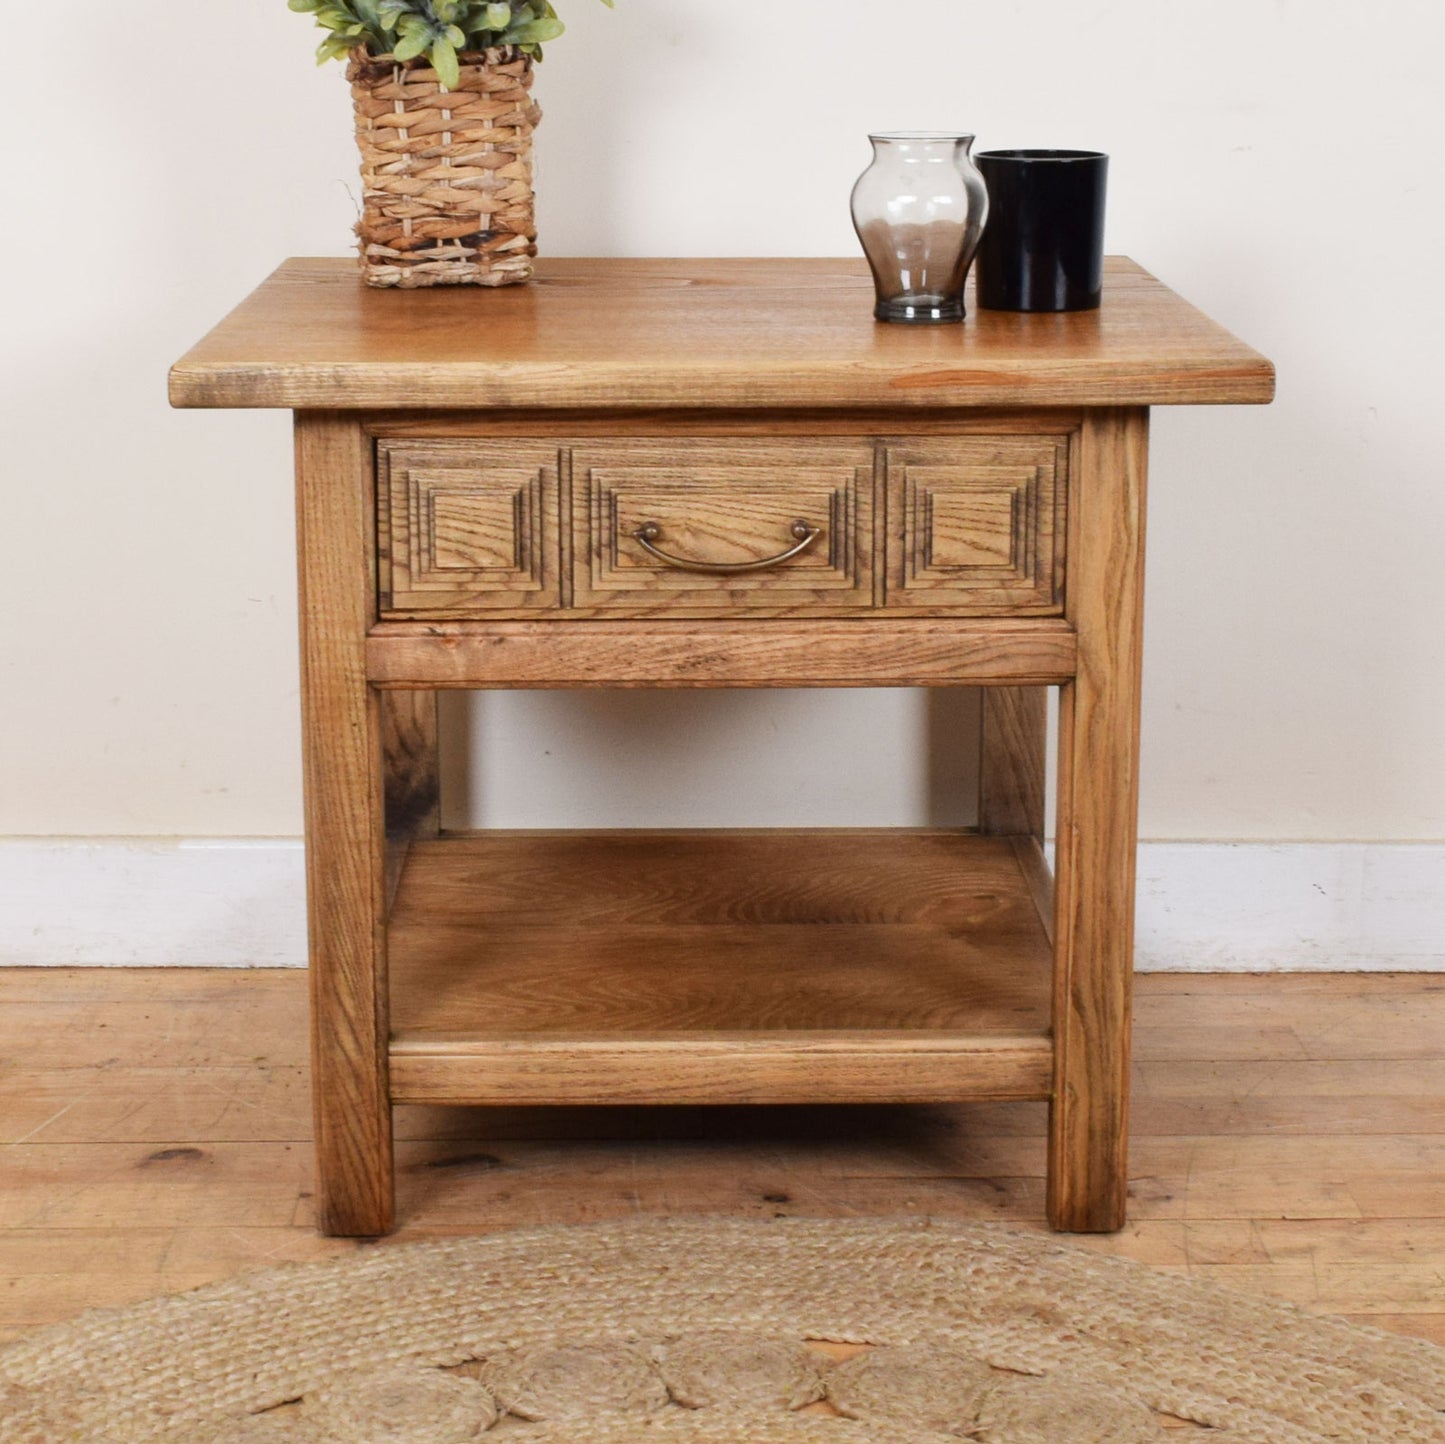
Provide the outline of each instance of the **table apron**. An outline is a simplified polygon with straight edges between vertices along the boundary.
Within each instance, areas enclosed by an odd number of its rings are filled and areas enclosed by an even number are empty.
[[[1071,624],[1057,617],[1032,620],[968,620],[816,622],[624,623],[502,623],[450,628],[380,624],[366,641],[366,676],[374,687],[402,689],[818,687],[1000,685],[1055,685],[1072,680],[1077,666],[1077,636]]]

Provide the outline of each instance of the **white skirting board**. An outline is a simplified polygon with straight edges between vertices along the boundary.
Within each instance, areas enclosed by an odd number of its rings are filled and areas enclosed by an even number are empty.
[[[1145,843],[1139,853],[1137,961],[1147,971],[1445,971],[1445,843]],[[302,843],[292,839],[0,839],[0,966],[298,966],[306,956]]]
[[[0,966],[303,966],[306,955],[303,846],[299,839],[0,839]]]

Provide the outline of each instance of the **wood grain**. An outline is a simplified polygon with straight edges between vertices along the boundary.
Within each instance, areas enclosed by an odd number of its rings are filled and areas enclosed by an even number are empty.
[[[961,1097],[1042,1098],[1051,1087],[1048,1023],[1050,954],[1010,844],[953,833],[486,833],[414,847],[392,917],[392,1092],[396,1101],[442,1103],[928,1101]]]
[[[882,1103],[935,1103],[966,1097],[977,1100],[1040,1099],[1048,1094],[1053,1072],[1048,1039],[952,1033],[899,1037],[874,1031],[857,1037],[796,1031],[783,1036],[688,1034],[622,1042],[598,1037],[510,1039],[471,1035],[461,1040],[403,1038],[393,1045],[391,1063],[394,1096],[398,1102],[437,1104],[702,1104],[711,1105]]]
[[[385,802],[379,698],[366,684],[364,639],[373,615],[374,486],[369,441],[355,421],[331,413],[305,413],[295,418],[307,875],[319,1222],[326,1233],[372,1235],[389,1231],[392,1219],[391,1123],[385,1047],[387,1033],[384,855]]]
[[[342,261],[291,261],[172,370],[176,405],[297,408],[309,879],[320,1222],[330,1232],[377,1233],[391,1223],[386,894],[381,852],[389,806],[393,843],[435,826],[435,688],[997,685],[983,767],[985,827],[1011,835],[967,841],[942,872],[844,861],[822,877],[805,862],[813,842],[784,837],[762,864],[759,844],[701,863],[676,839],[646,859],[642,878],[584,856],[535,878],[478,842],[395,847],[392,932],[400,1096],[444,1100],[565,1097],[803,1097],[911,1097],[1037,1093],[1053,1050],[1050,1218],[1066,1229],[1116,1228],[1123,1220],[1146,405],[1269,400],[1273,368],[1129,261],[1110,261],[1100,311],[1035,317],[983,311],[958,328],[877,326],[861,261],[551,261],[532,286],[440,294],[368,290]],[[1020,688],[1063,686],[1052,1018],[1041,982],[1048,957],[1037,706]],[[700,582],[632,543],[642,521],[657,521],[675,555],[720,562],[769,558],[796,516],[822,529],[818,546],[763,574]],[[896,1066],[870,1058],[902,1032],[919,1052]],[[448,885],[443,857],[470,858],[463,888]],[[380,690],[426,693],[426,702],[380,701]],[[894,845],[868,841],[868,863]]]
[[[865,438],[722,439],[676,435],[593,441],[573,448],[574,606],[604,615],[664,615],[673,619],[722,613],[803,616],[862,610],[873,606],[874,494],[875,447]],[[657,547],[682,559],[728,564],[753,563],[778,555],[796,545],[789,528],[799,519],[819,531],[817,539],[804,553],[777,567],[726,576],[675,569],[647,555],[632,534],[649,521],[661,527]]]
[[[1064,545],[1070,437],[1002,435],[916,439],[884,446],[889,523],[887,529],[887,605],[890,611],[916,613],[1044,615],[1062,612],[1065,565]]]
[[[1078,629],[1078,676],[1060,690],[1054,1001],[1055,1087],[1051,1113],[1049,1215],[1055,1227],[1076,1232],[1113,1231],[1124,1224],[1128,1191],[1127,1154],[1139,725],[1139,687],[1142,652],[1144,527],[1149,415],[1139,410],[1090,412],[1081,435],[1070,508],[1068,617]]]
[[[995,687],[984,691],[981,743],[979,829],[988,835],[1017,835],[1042,839],[1045,831],[1047,694],[1042,688]]]
[[[743,833],[472,835],[413,847],[392,916],[393,1045],[435,1039],[461,1049],[467,1039],[537,1036],[652,1039],[689,1032],[916,1030],[1047,1038],[1050,955],[1010,844],[961,834],[751,832]]]
[[[558,608],[563,599],[559,515],[560,476],[566,465],[566,452],[544,442],[491,439],[484,449],[438,438],[425,444],[378,443],[378,575],[381,615],[394,617],[520,614]]]
[[[1145,975],[1138,978],[1132,1185],[1148,1198],[1124,1232],[1070,1242],[1445,1344],[1445,1222],[1437,1201],[1445,1131],[1445,982],[1436,976],[1339,974],[1262,976]],[[5,1183],[0,1202],[0,1340],[82,1311],[221,1280],[247,1269],[348,1253],[358,1245],[314,1232],[306,1074],[306,978],[303,970],[55,969],[0,970],[0,1002],[8,1021],[0,1094]],[[1043,1104],[1010,1102],[911,1108],[398,1108],[401,1237],[415,1239],[645,1213],[930,1215],[1042,1226],[1045,1116]],[[1259,1046],[1212,1052],[1219,1041],[1248,1036]]]
[[[881,606],[909,616],[1051,615],[1062,611],[1067,471],[1071,437],[1056,414],[1038,413],[1038,434],[979,430],[976,420],[950,439],[798,434],[763,438],[679,433],[611,437],[557,436],[554,443],[502,435],[378,441],[380,614],[386,619],[518,619],[564,607],[570,615],[688,618],[724,615],[820,617]],[[671,567],[646,552],[633,536],[646,523],[661,528],[660,548],[685,559],[726,564],[756,563],[791,547],[796,519],[820,532],[808,550],[775,568],[722,576]],[[565,488],[570,499],[559,549],[558,495]],[[886,526],[874,492],[886,484],[890,520]]]
[[[366,647],[367,675],[379,687],[471,688],[932,686],[1003,683],[1037,685],[1060,682],[1074,675],[1076,651],[1073,627],[1062,619],[901,621],[861,618],[853,621],[765,622],[571,622],[467,624],[380,624],[373,628]]]
[[[629,830],[489,830],[459,833],[414,848],[401,915],[417,921],[454,919],[464,925],[572,928],[600,933],[631,926],[914,925],[961,930],[1006,913],[1018,893],[1018,867],[1008,844],[954,829],[848,829]]]
[[[1022,883],[1008,905],[989,904],[989,915],[964,932],[926,925],[811,924],[631,925],[599,936],[589,928],[487,925],[469,920],[425,923],[410,914],[405,874],[392,919],[393,1036],[423,1032],[455,1037],[503,1033],[649,1034],[694,1029],[708,1031],[924,1028],[934,1030],[1047,1032],[1046,943]],[[989,947],[997,947],[996,972],[990,969]],[[417,866],[414,847],[406,871]]]
[[[385,791],[387,836],[411,838],[435,835],[439,828],[440,788],[438,756],[438,720],[435,694],[427,692],[385,692],[380,699],[380,721]]]
[[[796,437],[888,438],[924,436],[963,437],[978,435],[1045,436],[1076,432],[1083,413],[1077,408],[1034,406],[1016,397],[1008,407],[949,404],[904,413],[874,406],[751,410],[709,409],[701,393],[689,407],[655,408],[508,409],[372,412],[363,417],[368,433],[381,440],[458,440],[555,438],[576,441],[588,438],[679,436],[771,440]]]
[[[862,260],[544,260],[533,285],[398,293],[369,290],[345,260],[289,261],[172,370],[170,395],[177,406],[438,410],[477,407],[697,407],[777,408],[878,406],[902,411],[952,405],[1102,406],[1269,401],[1274,389],[1270,364],[1128,260],[1109,259],[1102,307],[1095,311],[1033,316],[975,310],[957,327],[888,326],[873,322],[871,286]]]
[[[1010,839],[1022,874],[1030,892],[1046,937],[1052,946],[1055,940],[1055,917],[1056,905],[1054,875],[1044,851],[1043,839],[1028,835],[1014,835]]]
[[[384,787],[386,848],[385,889],[389,908],[411,840],[419,836],[435,836],[440,826],[440,785],[437,701],[435,692],[381,692],[378,701]]]
[[[1055,939],[1055,893],[1053,872],[1045,856],[1047,693],[1043,688],[983,688],[979,773],[979,830],[986,835],[1009,836],[1050,943]]]

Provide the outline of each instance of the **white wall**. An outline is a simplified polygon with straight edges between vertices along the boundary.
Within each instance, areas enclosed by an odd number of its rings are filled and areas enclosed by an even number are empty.
[[[1445,653],[1438,573],[1445,555],[1445,471],[1438,433],[1445,210],[1439,176],[1445,129],[1438,74],[1445,24],[1440,0],[1218,0],[1209,6],[1141,0],[916,0],[907,7],[838,0],[750,8],[701,0],[565,0],[571,33],[552,47],[538,79],[541,244],[549,254],[854,254],[846,200],[872,128],[968,126],[988,145],[1098,146],[1112,153],[1109,248],[1131,254],[1277,362],[1281,381],[1275,406],[1156,412],[1142,832],[1153,839],[1445,839]],[[308,23],[274,0],[192,5],[136,0],[86,15],[89,42],[64,63],[56,45],[8,69],[12,132],[3,202],[7,281],[0,338],[6,601],[0,632],[0,835],[294,835],[300,829],[288,427],[281,414],[169,412],[164,368],[285,254],[343,253],[354,214],[355,162],[341,70],[313,68]],[[691,697],[488,698],[466,768],[489,821],[909,821],[954,813],[959,789],[928,774],[952,720],[915,696],[891,693]],[[760,32],[738,29],[732,15],[764,14]],[[807,783],[855,775],[851,791]]]

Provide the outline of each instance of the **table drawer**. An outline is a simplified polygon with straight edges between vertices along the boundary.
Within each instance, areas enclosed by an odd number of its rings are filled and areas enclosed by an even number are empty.
[[[563,599],[559,512],[559,481],[566,454],[554,444],[508,440],[478,441],[382,441],[378,448],[378,606],[383,617],[482,617],[556,609]]]
[[[382,439],[378,444],[378,593],[382,619],[515,619],[549,613],[580,617],[810,617],[873,612],[925,616],[1049,615],[1062,612],[1070,434],[977,434],[920,438],[683,436],[563,438]]]
[[[868,440],[796,437],[782,440],[675,438],[580,443],[572,451],[573,606],[609,614],[691,616],[725,613],[805,615],[872,608],[874,596],[874,447]]]
[[[890,611],[946,615],[1058,614],[1063,608],[1067,484],[1070,443],[1069,435],[979,435],[889,442],[885,448],[889,521],[887,544],[887,604]]]

